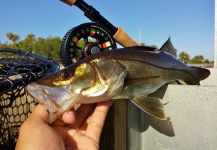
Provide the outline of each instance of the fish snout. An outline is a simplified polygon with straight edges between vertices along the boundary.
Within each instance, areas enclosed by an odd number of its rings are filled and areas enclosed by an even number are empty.
[[[25,89],[29,95],[38,101],[45,100],[46,98],[41,86],[42,85],[40,85],[36,83],[32,83],[28,85],[27,86]]]

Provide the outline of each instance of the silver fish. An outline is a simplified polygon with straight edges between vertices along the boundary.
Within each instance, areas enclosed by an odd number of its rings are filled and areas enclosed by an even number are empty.
[[[95,103],[100,101],[115,100],[128,99],[146,113],[156,118],[163,120],[167,120],[163,107],[164,105],[159,98],[148,97],[148,95],[156,91],[163,86],[174,81],[183,81],[188,84],[199,85],[200,80],[207,78],[210,74],[209,70],[201,68],[188,66],[180,61],[169,53],[161,50],[151,50],[146,47],[132,47],[130,48],[126,48],[109,51],[105,51],[97,54],[86,57],[73,65],[65,68],[54,74],[48,75],[36,82],[29,84],[26,88],[29,94],[35,98],[40,103],[46,106],[49,112],[49,122],[51,123],[57,119],[64,111],[68,110],[77,104],[82,104]]]

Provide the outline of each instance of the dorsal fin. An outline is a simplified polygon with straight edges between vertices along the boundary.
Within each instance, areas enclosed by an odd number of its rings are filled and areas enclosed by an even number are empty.
[[[168,39],[162,46],[159,50],[167,52],[171,54],[176,57],[177,57],[177,51],[172,44],[171,39],[170,41],[170,36]]]

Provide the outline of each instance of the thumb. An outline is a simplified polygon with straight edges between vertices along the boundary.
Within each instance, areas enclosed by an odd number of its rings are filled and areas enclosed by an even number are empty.
[[[47,123],[48,123],[48,112],[44,106],[39,104],[34,108],[34,109],[32,113],[29,118],[34,119],[38,119],[42,120]]]

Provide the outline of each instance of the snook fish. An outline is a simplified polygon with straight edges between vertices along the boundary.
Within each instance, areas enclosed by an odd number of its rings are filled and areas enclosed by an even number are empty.
[[[207,78],[210,74],[209,70],[201,68],[188,66],[180,61],[169,53],[161,50],[151,50],[146,47],[133,47],[129,48],[126,48],[109,51],[105,51],[97,54],[86,57],[73,65],[65,68],[56,73],[46,76],[38,81],[27,86],[28,93],[36,99],[40,103],[46,106],[49,112],[49,122],[51,123],[57,119],[64,111],[68,110],[77,104],[83,104],[99,102],[99,101],[114,100],[128,99],[146,113],[156,118],[163,120],[167,118],[164,112],[163,104],[160,99],[156,98],[148,97],[148,95],[154,92],[164,85],[174,81],[183,81],[188,84],[195,85],[199,85],[200,80]]]

